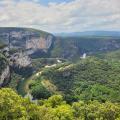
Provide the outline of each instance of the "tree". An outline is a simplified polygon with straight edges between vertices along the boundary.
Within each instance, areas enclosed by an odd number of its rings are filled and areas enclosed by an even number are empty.
[[[12,90],[8,88],[4,88],[0,90],[0,119],[3,120],[8,120],[6,119],[12,120],[16,120],[14,119],[19,120],[23,120],[21,119],[25,120],[27,118],[27,114],[26,109],[22,104],[23,104],[23,98],[19,96]]]

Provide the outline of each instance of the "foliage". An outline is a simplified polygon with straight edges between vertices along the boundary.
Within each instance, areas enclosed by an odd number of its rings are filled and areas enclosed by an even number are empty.
[[[40,78],[36,81],[36,85],[45,79],[50,80],[50,82],[56,86],[58,91],[60,91],[63,95],[64,93],[64,98],[68,101],[66,102],[71,102],[79,100],[89,101],[90,100],[97,100],[103,102],[107,101],[108,100],[114,102],[120,102],[120,81],[119,83],[120,77],[120,63],[115,61],[114,62],[103,60],[96,58],[92,57],[88,57],[87,59],[80,60],[79,62],[74,64],[72,63],[66,63],[56,66],[57,67],[45,68],[42,72],[42,74],[37,78]],[[39,79],[43,79],[41,80],[39,80]]]
[[[11,80],[8,85],[9,87],[15,90],[19,90],[18,89],[17,87],[19,83],[22,79],[22,76],[19,75],[14,72],[12,72],[11,76]]]
[[[105,59],[112,61],[110,60],[115,61],[120,60],[120,50],[118,50],[114,51],[105,53],[98,54],[96,55],[100,58]]]
[[[82,101],[76,102],[71,105],[68,104],[64,101],[63,100],[62,96],[58,95],[53,96],[47,99],[38,101],[36,105],[33,100],[33,102],[32,102],[27,98],[23,98],[15,93],[12,89],[8,88],[3,88],[1,89],[0,90],[0,120],[119,120],[120,118],[120,104],[116,103],[107,102],[103,103],[99,103],[98,101],[90,101],[86,103]]]
[[[13,91],[10,89],[6,89],[2,88],[4,89],[0,90],[0,119],[3,120],[8,120],[6,119],[13,120],[18,119],[18,120],[22,119],[21,120],[23,119],[24,120],[27,116],[26,108],[22,105],[23,99],[19,96]]]
[[[50,95],[53,93],[49,92],[50,91],[46,89],[41,83],[42,82],[36,82],[31,84],[30,83],[30,87],[32,92],[33,97],[36,99],[36,98],[39,99],[43,98],[44,99],[50,97]]]

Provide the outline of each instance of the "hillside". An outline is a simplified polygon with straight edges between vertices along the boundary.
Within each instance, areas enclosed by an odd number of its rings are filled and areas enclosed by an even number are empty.
[[[6,28],[8,27],[3,28],[5,27],[0,27],[0,42],[4,42],[3,43],[8,45],[9,43],[11,50],[14,49],[21,51],[19,50],[24,50],[25,53],[29,55],[30,55],[34,54],[33,55],[39,51],[45,52],[44,53],[48,51],[49,48],[50,50],[51,44],[52,46],[54,36],[50,33],[43,31],[30,28],[15,28],[10,27]]]
[[[87,53],[87,55],[94,55],[99,53],[103,53],[116,50],[119,49],[120,49],[120,37],[103,37],[105,36],[101,37],[93,36],[89,37],[85,36],[83,37],[79,37],[75,36],[77,37],[57,37],[55,42],[54,45],[54,46],[51,52],[51,56],[54,57],[61,57],[69,59],[75,59],[80,58],[80,55],[81,57],[83,53]]]
[[[114,51],[113,51],[100,54],[97,54],[98,57],[103,59],[112,60],[117,61],[115,60],[120,60],[120,50],[119,49]]]
[[[118,61],[115,62],[111,61],[106,61],[96,58],[87,57],[89,58],[81,60],[76,64],[72,63],[63,63],[63,64],[48,68],[44,68],[39,76],[37,76],[32,79],[32,84],[30,81],[29,88],[33,96],[38,99],[45,98],[57,93],[62,94],[67,102],[71,102],[81,100],[87,101],[90,100],[97,100],[102,102],[109,101],[116,102],[120,102],[120,81],[119,83],[120,75],[119,76],[120,68],[120,62]],[[50,86],[54,86],[52,90]]]
[[[83,37],[84,36],[95,37],[96,36],[101,37],[105,36],[104,37],[112,36],[110,37],[120,37],[120,31],[85,31],[83,32],[78,32],[64,33],[56,33],[57,36],[64,36],[68,37],[69,36],[73,37],[77,36],[81,37],[79,36]]]

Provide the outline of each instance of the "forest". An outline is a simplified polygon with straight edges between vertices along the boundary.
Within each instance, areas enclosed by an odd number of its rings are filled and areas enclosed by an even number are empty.
[[[120,70],[120,62],[118,61],[109,61],[101,59],[94,57],[88,57],[88,58],[81,60],[76,63],[71,63],[67,62],[48,68],[43,68],[40,75],[36,76],[32,76],[34,77],[29,79],[32,81],[28,84],[29,89],[31,93],[35,99],[47,98],[52,95],[60,93],[59,94],[63,95],[65,100],[69,103],[74,102],[80,100],[88,101],[91,100],[97,100],[101,102],[109,101],[114,102],[120,102],[120,80],[119,82],[120,76],[119,74]]]
[[[47,99],[35,101],[33,99],[32,101],[28,98],[23,98],[16,93],[16,92],[9,88],[2,88],[4,89],[0,89],[0,120],[120,120],[120,104],[116,103],[107,102],[103,103],[101,103],[97,101],[86,101],[88,102],[81,101],[75,102],[71,104],[67,104],[66,101],[64,101],[62,96],[60,95],[56,95],[52,96]]]

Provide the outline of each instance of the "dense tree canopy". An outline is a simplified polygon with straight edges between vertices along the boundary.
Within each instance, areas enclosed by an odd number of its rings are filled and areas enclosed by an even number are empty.
[[[87,101],[92,100],[97,100],[101,102],[109,101],[116,102],[120,102],[120,66],[120,62],[118,61],[112,61],[102,60],[97,58],[91,57],[86,58],[88,59],[81,60],[77,63],[65,63],[58,65],[57,66],[43,69],[42,73],[36,78],[33,79],[33,83],[31,83],[30,88],[30,89],[32,92],[33,96],[35,96],[35,98],[41,99],[42,97],[41,93],[38,92],[42,90],[43,90],[47,93],[46,96],[49,93],[51,93],[51,95],[57,92],[61,93],[64,97],[67,102],[71,102],[81,100]],[[42,84],[44,80],[47,80],[58,89],[54,90],[56,91],[52,91],[47,87],[46,86],[48,85]],[[46,91],[49,90],[49,92]],[[39,97],[38,95],[39,93]]]
[[[37,103],[33,101],[31,103],[30,100],[27,98],[23,98],[11,89],[9,88],[3,88],[1,89],[0,90],[0,120],[119,120],[120,118],[120,104],[116,103],[107,102],[103,103],[99,103],[98,101],[90,101],[86,103],[82,101],[76,102],[70,105],[66,103],[61,95],[55,95],[50,97],[50,98],[42,100],[38,100]]]

